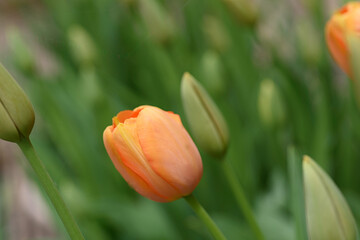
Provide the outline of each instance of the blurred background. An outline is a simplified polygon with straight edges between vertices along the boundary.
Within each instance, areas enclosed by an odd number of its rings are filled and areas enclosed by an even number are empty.
[[[289,178],[287,168],[287,149],[294,145],[299,152],[310,155],[329,173],[346,197],[356,219],[360,224],[360,111],[356,104],[350,81],[334,63],[327,50],[323,34],[326,21],[334,11],[346,2],[337,0],[86,0],[0,0],[0,60],[18,81],[30,98],[36,111],[36,124],[31,136],[34,145],[73,213],[87,240],[136,239],[209,239],[210,235],[183,200],[162,204],[145,199],[130,188],[113,166],[103,146],[102,133],[119,111],[145,104],[157,106],[180,114],[187,128],[180,97],[180,82],[183,72],[188,71],[200,81],[219,106],[227,121],[231,132],[230,146],[226,158],[231,164],[244,188],[267,240],[295,240],[295,228],[290,206]],[[65,230],[35,178],[27,162],[15,144],[0,141],[0,239],[11,240],[46,239],[68,239]],[[229,239],[254,239],[238,207],[216,160],[202,152],[204,167],[204,176],[194,193],[209,212]]]

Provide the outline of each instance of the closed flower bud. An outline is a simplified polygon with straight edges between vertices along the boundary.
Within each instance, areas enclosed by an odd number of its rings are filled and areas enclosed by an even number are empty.
[[[90,35],[80,26],[72,26],[69,30],[68,35],[69,45],[73,56],[79,65],[88,65],[94,63],[97,57],[97,50],[95,44],[92,39]]]
[[[14,62],[18,68],[27,73],[33,73],[36,68],[35,60],[34,55],[30,48],[30,47],[24,37],[17,28],[12,28],[8,30],[7,29],[6,34],[7,40],[12,56]]]
[[[139,8],[141,14],[147,29],[149,33],[153,40],[159,43],[165,43],[170,40],[173,36],[175,32],[175,26],[172,20],[166,10],[161,4],[158,0],[139,0],[138,4]]]
[[[353,78],[353,73],[351,65],[350,53],[351,49],[349,49],[348,40],[348,34],[355,34],[360,39],[360,2],[350,2],[336,12],[334,14],[331,19],[327,23],[325,32],[327,44],[330,52],[332,56],[336,62],[345,73],[347,73],[350,78]]]
[[[162,202],[169,202],[190,194],[195,188],[201,179],[203,170],[201,157],[196,146],[182,124],[179,116],[171,112],[166,112],[156,107],[148,106],[142,106],[132,110],[121,111],[117,116],[113,118],[113,124],[105,129],[103,137],[105,146],[108,153],[116,168],[131,187],[144,196],[155,201]]]
[[[304,60],[311,66],[316,65],[320,62],[322,51],[321,53],[322,42],[318,32],[310,18],[311,17],[305,17],[296,24],[296,37],[298,44],[300,53]]]
[[[305,197],[306,219],[309,239],[314,240],[336,240],[340,239],[345,240],[353,240],[357,239],[357,231],[354,218],[343,196],[340,191],[328,175],[308,156],[304,156],[303,163],[304,189]]]
[[[223,52],[227,50],[230,46],[231,40],[227,31],[226,30],[224,25],[216,17],[212,16],[207,16],[205,17],[204,18],[204,22],[203,27],[205,35],[206,33],[206,37],[211,45],[211,46],[219,52]]]
[[[207,51],[206,51],[202,58],[201,63],[201,70],[203,78],[203,83],[206,89],[212,94],[217,96],[222,95],[225,91],[226,84],[223,78],[223,69],[221,60],[219,59],[219,55],[214,51],[209,50]]]
[[[135,5],[136,5],[137,1],[138,0],[120,0],[120,2],[125,4],[126,6],[131,7]]]
[[[223,1],[227,6],[228,8],[233,14],[237,19],[240,23],[251,25],[256,23],[258,16],[258,10],[255,5],[254,0],[223,0]]]
[[[285,118],[285,108],[279,91],[277,87],[272,80],[266,79],[261,82],[260,87],[258,102],[258,107],[260,118],[264,125],[268,127],[275,127],[280,125],[284,122]]]
[[[19,142],[21,138],[29,136],[33,127],[35,118],[33,108],[29,100],[23,91],[17,83],[7,71],[0,63],[0,139],[1,139],[13,142]]]
[[[189,124],[196,140],[206,152],[217,157],[222,157],[226,152],[228,145],[228,130],[227,125],[221,113],[213,101],[202,86],[188,73],[185,73],[182,79],[181,88],[182,101]]]

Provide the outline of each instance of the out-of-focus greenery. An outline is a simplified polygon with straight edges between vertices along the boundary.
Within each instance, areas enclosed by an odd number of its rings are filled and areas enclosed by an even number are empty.
[[[18,79],[33,103],[37,118],[32,137],[33,142],[51,175],[54,179],[88,240],[133,239],[207,239],[211,236],[183,200],[162,204],[145,199],[130,188],[115,169],[105,151],[102,140],[103,131],[117,112],[146,104],[155,106],[181,114],[183,123],[187,127],[180,99],[180,81],[183,73],[187,71],[194,75],[205,87],[223,112],[230,130],[230,145],[226,159],[231,164],[244,188],[267,240],[296,239],[296,229],[290,201],[290,189],[287,162],[288,146],[293,146],[300,152],[310,156],[329,173],[345,195],[356,219],[360,224],[360,110],[355,104],[351,83],[332,61],[326,47],[323,34],[324,26],[333,9],[329,9],[328,1],[305,0],[301,1],[271,0],[257,0],[258,18],[257,23],[249,25],[236,16],[236,9],[229,9],[223,0],[43,0],[36,7],[26,4],[18,6],[37,42],[47,52],[42,60],[44,67],[39,65],[37,52],[15,28],[7,33],[11,56],[4,65],[16,67]],[[216,160],[203,153],[204,175],[194,194],[214,218],[229,239],[254,239],[238,208]],[[274,104],[281,104],[281,116],[268,116],[264,122],[263,113],[259,113],[261,98],[260,84],[265,79],[271,79],[278,95]],[[64,228],[58,222],[59,231],[65,236]],[[340,7],[344,2],[339,2],[333,7]],[[279,114],[275,110],[264,114]]]

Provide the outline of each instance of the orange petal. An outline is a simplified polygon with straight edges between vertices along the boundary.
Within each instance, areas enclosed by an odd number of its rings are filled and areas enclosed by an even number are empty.
[[[180,124],[182,125],[182,123],[181,119],[179,115],[174,113],[170,111],[167,111],[168,115],[168,116],[172,118]]]
[[[113,128],[111,125],[104,130],[103,137],[105,147],[115,167],[130,186],[135,189],[138,193],[155,201],[162,202],[166,202],[166,199],[154,192],[152,188],[139,176],[123,164],[120,154],[114,143],[113,133],[112,135]]]
[[[158,108],[147,106],[139,114],[137,118],[137,131],[141,147],[146,158],[154,171],[170,184],[178,189],[183,196],[190,194],[199,182],[202,175],[202,163],[200,155],[194,143],[187,132],[179,121],[168,113]]]
[[[143,107],[139,107],[135,109],[134,110],[134,111],[129,110],[125,110],[118,113],[116,117],[113,118],[113,123],[115,128],[119,123],[124,123],[126,119],[132,118],[136,118]]]
[[[335,60],[342,70],[350,76],[351,76],[350,68],[349,63],[349,57],[348,50],[346,45],[344,33],[341,26],[337,22],[330,20],[326,26],[326,38],[327,42],[330,52]]]
[[[144,155],[141,148],[136,130],[137,118],[130,118],[125,120],[124,124],[119,124],[113,133],[114,135],[114,144],[116,148],[121,156],[122,161],[124,165],[143,179],[156,193],[169,201],[180,197],[180,193],[170,185],[154,172]]]

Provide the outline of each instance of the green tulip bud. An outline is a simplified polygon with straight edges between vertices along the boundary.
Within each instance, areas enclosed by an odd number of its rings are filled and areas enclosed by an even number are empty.
[[[135,0],[120,0],[120,2],[125,4],[125,5],[129,7],[134,7],[132,6],[136,5],[137,1]]]
[[[258,109],[261,120],[265,126],[270,127],[275,127],[280,125],[284,122],[285,118],[285,108],[278,89],[272,80],[266,79],[261,82],[260,87],[258,102]]]
[[[224,26],[216,17],[210,16],[205,16],[204,19],[203,29],[207,39],[209,39],[211,46],[219,52],[223,52],[227,50],[229,48],[231,41],[229,35]]]
[[[70,48],[73,56],[77,62],[81,65],[88,65],[94,63],[97,57],[97,50],[94,42],[90,35],[87,33],[85,29],[80,26],[75,25],[71,27],[68,32],[68,39]]]
[[[225,154],[228,144],[228,129],[225,121],[221,113],[206,91],[189,73],[185,73],[182,78],[181,89],[182,100],[186,115],[191,129],[195,139],[204,150],[210,154],[217,157],[221,157]]]
[[[149,33],[153,40],[159,43],[165,43],[172,38],[175,32],[174,30],[175,28],[173,21],[170,17],[165,8],[160,4],[158,0],[139,0],[138,5],[139,5],[139,9],[147,29]]]
[[[33,108],[29,100],[23,91],[14,79],[0,63],[0,137],[1,139],[13,142],[19,142],[21,138],[29,136],[33,127],[35,118]]]
[[[301,19],[296,25],[296,37],[298,44],[300,53],[303,59],[311,66],[316,65],[320,62],[321,58],[322,50],[322,42],[319,34],[312,21],[308,18]]]
[[[304,156],[303,161],[304,190],[305,198],[305,205],[307,228],[309,239],[314,240],[353,240],[357,239],[357,231],[354,218],[345,199],[338,188],[327,174],[308,156]]]
[[[203,79],[204,81],[202,82],[205,87],[209,92],[210,94],[218,96],[224,93],[226,85],[224,80],[223,77],[223,71],[222,64],[219,58],[219,55],[214,51],[208,50],[203,56],[201,60],[201,67]]]
[[[36,68],[35,60],[34,55],[26,41],[24,37],[17,28],[10,28],[10,29],[6,31],[6,34],[7,40],[14,62],[18,68],[25,72],[30,73],[34,72]]]
[[[240,23],[251,25],[256,23],[258,16],[258,10],[253,0],[223,0],[223,1]]]

